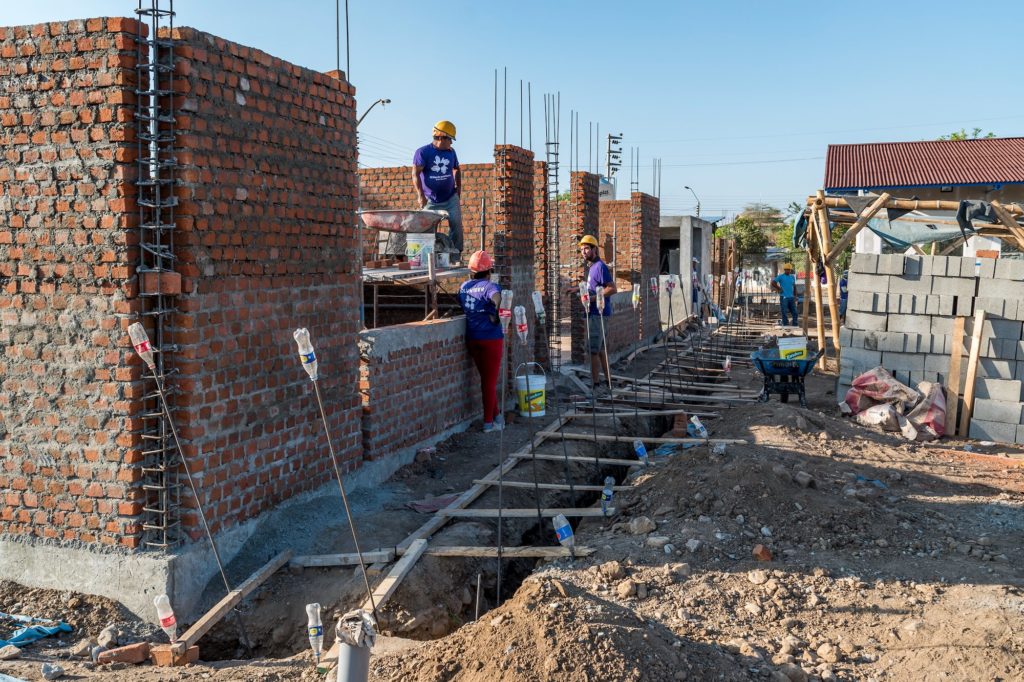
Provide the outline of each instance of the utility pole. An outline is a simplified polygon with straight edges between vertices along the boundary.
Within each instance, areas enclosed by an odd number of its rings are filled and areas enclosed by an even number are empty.
[[[614,174],[621,166],[621,142],[624,136],[620,133],[619,135],[608,134],[607,139],[606,168],[606,172],[605,177],[610,180]]]

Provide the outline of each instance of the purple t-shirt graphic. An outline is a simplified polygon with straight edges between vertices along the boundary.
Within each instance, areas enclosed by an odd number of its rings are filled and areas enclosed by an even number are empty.
[[[587,286],[589,290],[591,299],[590,304],[589,315],[594,316],[598,315],[596,300],[596,291],[598,287],[604,288],[613,282],[609,268],[603,261],[599,259],[592,264],[589,269]],[[603,312],[603,316],[610,316],[612,311],[611,301],[610,297],[605,297],[605,304]]]
[[[454,169],[459,168],[457,156],[454,150],[440,150],[429,144],[416,150],[413,159],[413,165],[423,169],[420,174],[421,183],[426,199],[432,203],[442,203],[448,201],[455,193],[455,186]]]

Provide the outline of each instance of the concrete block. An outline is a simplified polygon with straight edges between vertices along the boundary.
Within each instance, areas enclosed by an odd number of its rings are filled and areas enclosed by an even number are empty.
[[[969,431],[969,437],[974,439],[983,440],[990,440],[999,442],[1010,443],[1016,442],[1017,430],[1017,425],[986,421],[975,418],[971,420]]]
[[[902,294],[890,293],[886,294],[887,300],[887,313],[898,313],[900,304],[902,299]]]
[[[979,359],[977,375],[984,378],[1014,379],[1016,372],[1016,361],[983,357]]]
[[[981,268],[981,261],[986,259],[971,257],[960,257],[960,271],[959,276],[966,278],[976,278]],[[952,274],[947,271],[947,275],[952,275]]]
[[[946,356],[950,355],[952,346],[951,335],[933,334],[931,337],[930,353]]]
[[[854,377],[866,371],[882,364],[882,355],[881,351],[853,348],[842,350],[841,359],[841,369],[851,371]]]
[[[884,332],[880,332],[857,330],[852,330],[852,341],[848,347],[869,350],[878,350],[879,335],[887,334]]]
[[[1019,444],[1024,443],[1024,425],[1018,425],[1017,430],[1017,436],[1015,442]]]
[[[1024,281],[1016,281],[991,278],[993,279],[982,279],[978,281],[978,287],[977,296],[981,298],[985,297],[1019,301],[1024,299]]]
[[[1018,380],[1007,380],[991,378],[983,378],[977,380],[975,386],[975,396],[979,399],[986,399],[1004,401],[1020,401],[1022,398],[1022,381]]]
[[[898,312],[902,314],[909,314],[926,315],[926,300],[930,296],[909,294],[902,294],[900,297],[900,306]]]
[[[1013,379],[1020,381],[1024,381],[1024,362],[1020,361],[1016,361],[1016,368]]]
[[[1019,281],[1024,279],[1024,260],[1004,258],[1001,258],[994,261],[995,267],[994,277],[998,279],[1003,279]]]
[[[939,315],[939,308],[940,296],[932,294],[925,297],[925,314],[930,315]]]
[[[888,314],[887,331],[920,334],[928,334],[932,333],[931,322],[932,318],[925,315],[916,315]]]
[[[1016,360],[1019,342],[1011,339],[996,339],[987,339],[982,341],[981,357],[1009,360]]]
[[[973,298],[976,294],[977,282],[974,278],[952,277],[933,277],[931,283],[931,288],[929,293],[951,296],[966,297]],[[890,291],[896,291],[891,286]]]
[[[872,312],[886,312],[884,311],[875,311],[875,293],[867,291],[850,291],[849,293],[847,306],[849,310]]]
[[[975,307],[985,310],[987,315],[1002,318],[1007,318],[1014,319],[1017,306],[1017,301],[1007,301],[1004,299],[992,297],[976,297],[974,300]],[[1012,314],[1007,315],[1007,308],[1013,308]]]
[[[982,340],[1001,339],[1005,339],[1020,340],[1023,324],[1017,321],[1001,319],[989,319],[987,316],[982,329]],[[965,320],[965,336],[972,336],[974,329],[974,318],[972,317]]]
[[[886,327],[887,315],[883,314],[869,313],[861,311],[848,311],[846,325],[852,329],[858,329],[866,331],[885,331]]]
[[[890,277],[887,275],[877,275],[857,273],[851,273],[848,281],[849,291],[866,291],[878,293],[889,293]]]
[[[854,253],[852,256],[849,269],[850,273],[874,274],[877,272],[878,254]]]
[[[906,334],[895,332],[888,332],[876,332],[876,349],[885,352],[905,352]]]
[[[976,263],[975,272],[977,272],[979,278],[992,279],[995,275],[996,263],[997,263],[996,259],[988,258],[982,258],[980,264],[980,270]]]
[[[1022,412],[1024,412],[1024,403],[1017,401],[1003,401],[988,399],[975,399],[973,417],[981,420],[1019,425],[1021,421]]]
[[[930,320],[930,332],[934,335],[948,335],[952,333],[953,322],[955,318],[951,316],[933,316],[929,318]]]
[[[921,271],[921,276],[946,276],[946,265],[948,261],[948,257],[944,256],[928,256],[922,258]]]
[[[1024,299],[1019,300],[1007,300],[1006,305],[1004,308],[1004,317],[1013,319],[1017,321],[1024,321]],[[1014,306],[1016,309],[1015,314],[1011,314],[1011,310]]]
[[[971,297],[955,296],[953,310],[955,315],[970,317],[974,314],[974,305],[975,298]]]
[[[916,254],[912,255],[903,255],[903,274],[907,276],[911,276],[915,277],[922,276],[923,272],[923,262],[926,258]]]
[[[852,345],[853,330],[852,330],[844,326],[840,328],[839,339],[840,337],[840,345],[844,347],[848,347]]]
[[[956,297],[939,295],[938,298],[938,309],[936,314],[946,316],[951,316],[955,314],[956,306]]]
[[[927,295],[932,293],[932,287],[933,277],[905,277],[891,276],[889,282],[888,291],[891,293],[908,294]]]
[[[1018,362],[1024,361],[1024,341],[1021,341],[1016,344],[1016,353],[1015,357]]]
[[[889,275],[904,276],[904,260],[905,258],[903,254],[884,254],[878,256],[877,268],[876,272],[880,275]]]
[[[920,372],[924,372],[924,361],[925,357],[923,354],[907,353],[882,352],[882,366],[891,372],[899,371],[906,372],[916,371]]]

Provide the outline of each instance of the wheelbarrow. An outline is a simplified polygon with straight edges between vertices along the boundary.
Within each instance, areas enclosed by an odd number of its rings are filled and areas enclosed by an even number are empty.
[[[768,402],[771,393],[779,394],[781,402],[787,403],[792,392],[798,395],[801,407],[807,408],[804,380],[822,355],[822,351],[818,351],[806,358],[794,359],[780,359],[778,348],[755,350],[750,356],[756,370],[762,374],[764,382],[763,390],[758,399],[762,402]]]

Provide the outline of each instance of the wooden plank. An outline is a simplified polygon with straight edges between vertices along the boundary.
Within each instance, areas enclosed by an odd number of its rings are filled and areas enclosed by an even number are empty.
[[[960,386],[961,381],[963,341],[965,322],[965,317],[959,316],[954,319],[952,335],[952,346],[949,369],[947,374],[945,435],[950,436],[955,435],[957,431],[957,419],[959,408]]]
[[[427,540],[423,539],[414,540],[406,553],[399,561],[395,563],[391,570],[383,580],[373,591],[373,599],[367,598],[360,608],[368,613],[372,613],[375,605],[378,609],[387,602],[397,589],[400,583],[409,572],[427,547]]]
[[[538,453],[532,455],[529,453],[522,453],[513,455],[517,460],[534,459],[548,461],[561,461],[580,462],[604,465],[619,466],[644,466],[640,460],[619,459],[598,457],[599,458],[574,455],[567,456],[558,454]]]
[[[994,200],[990,202],[993,209],[1000,221],[1011,233],[1014,237],[1017,243],[1019,248],[1024,248],[1024,228],[1019,225],[1011,214],[997,201]]]
[[[963,410],[960,420],[960,435],[965,436],[969,434],[969,427],[973,412],[973,404],[977,369],[980,353],[984,322],[986,315],[984,310],[977,310],[975,314],[972,333],[971,345],[964,387]]]
[[[896,199],[891,199],[886,202],[885,207],[890,208],[913,210],[959,211],[960,201],[940,200]],[[828,207],[849,207],[846,199],[842,197],[826,197],[825,202]],[[1014,215],[1021,215],[1024,211],[1015,204],[1006,208]],[[817,201],[817,197],[808,197],[806,204],[810,205]]]
[[[292,550],[285,550],[265,565],[248,579],[225,596],[175,641],[172,646],[172,650],[178,655],[197,643],[201,637],[215,625],[236,605],[247,595],[253,591],[292,558]]]
[[[358,553],[341,553],[339,554],[303,555],[295,557],[289,562],[290,566],[306,568],[311,567],[325,567],[359,565],[359,557]],[[392,547],[388,549],[381,549],[365,552],[362,555],[364,562],[388,562],[393,560],[395,556],[395,551]]]
[[[811,287],[811,263],[808,249],[805,253],[805,261],[804,270],[805,280],[804,293],[802,303],[802,323],[803,335],[808,338],[809,334],[810,302],[809,294]]]
[[[841,357],[840,333],[839,324],[838,281],[835,276],[834,268],[830,260],[825,259],[825,273],[828,286],[829,310],[835,355],[837,367]],[[823,252],[830,253],[832,242],[827,208],[824,204],[824,191],[820,189],[817,193],[823,204],[818,208],[819,219],[819,229],[821,233]]]
[[[823,248],[822,253],[827,254],[825,258],[826,262],[832,262],[838,254],[842,253],[880,209],[886,206],[890,201],[891,197],[889,193],[884,192],[866,208],[834,247],[827,250]],[[824,197],[823,193],[819,192],[814,203],[822,202],[820,207],[824,208],[830,204]]]
[[[573,553],[564,547],[543,547],[518,546],[514,547],[502,547],[501,556],[508,559],[521,558],[547,558],[578,557],[589,556],[595,552],[595,548],[576,546]],[[498,556],[498,550],[494,547],[456,546],[447,546],[445,547],[430,547],[425,551],[425,555],[441,557],[482,557],[489,558]]]
[[[505,518],[535,518],[539,511],[535,508],[510,508],[504,509],[488,508],[484,509],[478,508],[471,509],[443,510],[439,512],[454,518],[496,518],[500,515]],[[540,508],[540,516],[547,518],[552,518],[561,514],[567,517],[576,517],[580,518],[610,516],[617,512],[614,508],[609,507],[606,514],[599,508]]]
[[[448,522],[448,517],[435,515],[402,541],[396,548],[399,555],[403,555],[416,540],[430,537]],[[463,493],[446,508],[449,509],[464,508],[489,489],[489,486],[481,485],[474,485]],[[507,473],[517,465],[520,459],[511,455],[507,460],[484,476],[484,480],[497,480],[499,476]],[[535,434],[532,444],[528,443],[516,452],[520,453],[527,452],[544,442],[545,438]],[[558,429],[565,425],[567,419],[563,418],[553,422],[554,428]]]
[[[746,444],[747,440],[737,439],[727,439],[675,438],[650,437],[642,436],[616,436],[608,435],[542,431],[537,434],[542,434],[549,438],[554,439],[560,438],[570,440],[596,441],[603,442],[619,442],[632,444],[636,439],[645,443],[664,444],[717,444],[721,443],[730,444]]]
[[[605,486],[599,485],[576,485],[545,483],[535,483],[527,481],[511,481],[505,480],[501,482],[502,487],[533,489],[536,487],[542,490],[555,490],[566,491],[573,490],[578,491],[599,492],[603,490]],[[622,485],[617,485],[612,488],[614,492],[630,490],[634,486]],[[498,485],[497,481],[474,480],[474,484],[480,484],[494,486]]]

